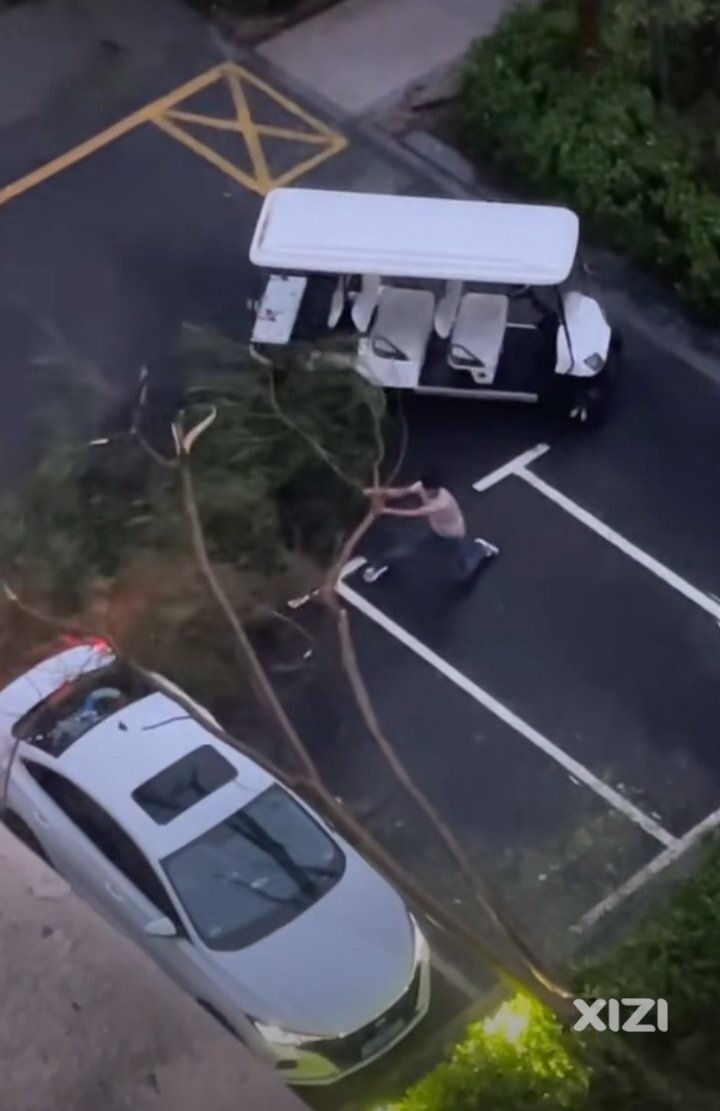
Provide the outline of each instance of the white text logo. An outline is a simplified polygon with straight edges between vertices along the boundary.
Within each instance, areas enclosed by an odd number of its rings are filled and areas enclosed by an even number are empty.
[[[574,1005],[581,1014],[572,1027],[575,1031],[591,1029],[601,1032],[606,1030],[643,1033],[668,1030],[668,1004],[666,999],[624,998],[620,999],[596,999],[592,1001],[581,999],[574,999]]]

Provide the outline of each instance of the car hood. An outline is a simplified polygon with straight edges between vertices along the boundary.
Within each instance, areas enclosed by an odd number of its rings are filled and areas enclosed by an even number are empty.
[[[414,944],[413,930],[407,909],[395,891],[348,846],[343,846],[346,857],[346,870],[334,888],[294,920],[257,943],[236,952],[212,951],[226,975],[235,981],[242,1007],[257,1019],[299,1033],[328,1036],[351,1032],[381,1014],[407,987],[413,972]]]

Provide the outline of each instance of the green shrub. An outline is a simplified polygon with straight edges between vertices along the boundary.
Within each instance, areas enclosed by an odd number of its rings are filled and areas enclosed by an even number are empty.
[[[559,1028],[553,1018],[538,1004],[521,995],[502,1006],[495,1016],[481,1024],[472,1025],[448,1062],[441,1065],[407,1093],[400,1103],[393,1105],[392,1111],[546,1111],[579,1111],[586,1106],[587,1078],[583,1070],[564,1048]]]
[[[569,202],[605,239],[670,277],[681,295],[696,308],[710,312],[720,310],[720,196],[703,180],[693,147],[674,116],[660,111],[651,93],[647,51],[636,49],[627,27],[611,24],[602,65],[593,73],[580,72],[574,65],[571,11],[561,0],[548,0],[538,7],[521,8],[510,14],[497,33],[477,46],[468,63],[463,84],[461,125],[463,139],[470,153],[507,170],[545,198]]]
[[[450,1057],[408,1092],[391,1111],[626,1111],[674,1111],[717,1107],[720,1084],[720,1059],[715,1051],[720,1023],[717,1016],[720,982],[720,842],[716,841],[706,854],[694,878],[683,884],[666,907],[639,927],[634,937],[606,957],[583,966],[576,974],[575,991],[590,998],[666,998],[669,1006],[669,1031],[641,1037],[608,1033],[576,1034],[563,1032],[555,1019],[536,1002],[517,996],[484,1023],[471,1026]]]
[[[636,935],[607,958],[583,969],[579,982],[583,992],[591,996],[616,997],[666,998],[669,1006],[669,1030],[661,1035],[633,1039],[633,1048],[643,1053],[653,1065],[673,1074],[681,1074],[695,1084],[702,1083],[715,1092],[720,1088],[720,1061],[716,1049],[720,1027],[718,1008],[720,992],[720,846],[717,841],[706,854],[695,876],[678,890],[667,909],[643,925]]]

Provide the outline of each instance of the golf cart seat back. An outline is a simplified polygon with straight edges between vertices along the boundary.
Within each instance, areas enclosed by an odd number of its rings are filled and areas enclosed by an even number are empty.
[[[345,310],[347,298],[347,277],[344,275],[340,275],[331,296],[328,308],[327,327],[331,330],[337,327],[342,317]]]
[[[361,342],[361,351],[368,377],[389,388],[412,388],[417,385],[426,354],[429,338],[432,331],[436,297],[428,290],[384,286],[380,293],[376,316],[369,336]]]
[[[463,282],[456,280],[448,280],[445,286],[445,290],[437,305],[434,316],[434,330],[441,339],[448,339],[457,316],[463,292]]]
[[[509,299],[503,295],[472,292],[463,296],[450,337],[448,363],[453,369],[468,372],[477,384],[485,385],[493,383],[502,348],[507,322]]]
[[[358,331],[362,334],[367,332],[377,308],[381,290],[381,280],[379,276],[371,275],[362,275],[361,284],[361,289],[354,299],[351,312],[353,322]]]

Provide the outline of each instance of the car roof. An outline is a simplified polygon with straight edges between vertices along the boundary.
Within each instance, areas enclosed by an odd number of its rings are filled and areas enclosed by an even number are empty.
[[[194,719],[187,716],[177,703],[158,691],[114,713],[88,731],[51,764],[106,809],[149,856],[159,859],[192,840],[246,804],[276,781],[257,764],[215,737]],[[236,778],[213,792],[165,825],[158,824],[132,797],[132,792],[156,774],[203,745],[210,745],[236,768]]]
[[[264,200],[250,249],[250,261],[263,268],[318,273],[359,274],[404,278],[456,280],[510,284],[553,285],[563,282],[571,271],[579,243],[579,221],[577,215],[565,207],[294,188],[273,190]]]

